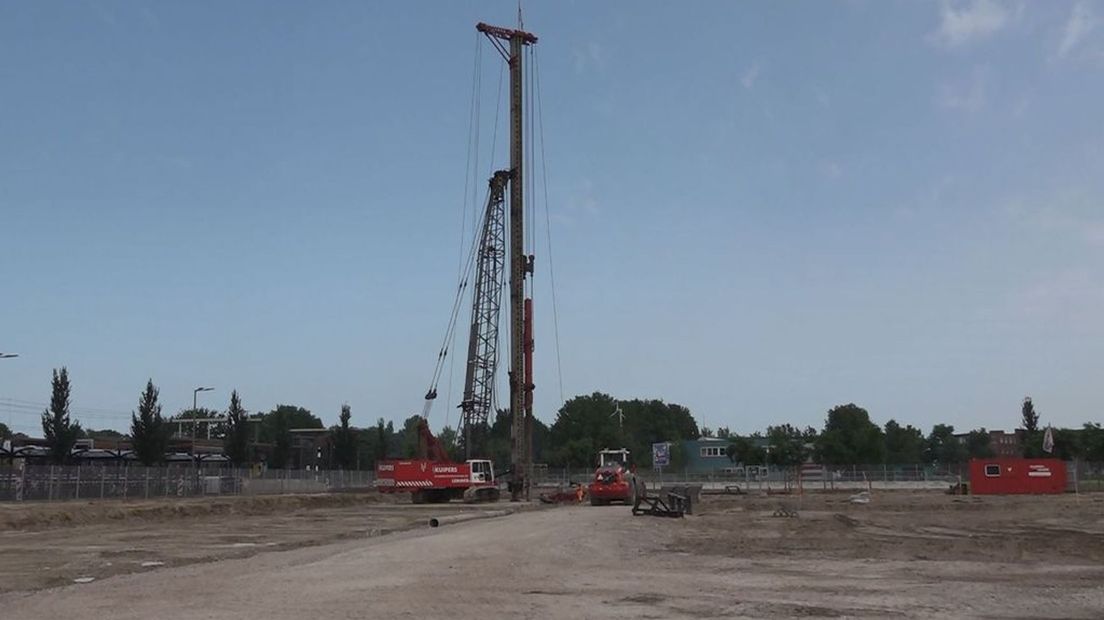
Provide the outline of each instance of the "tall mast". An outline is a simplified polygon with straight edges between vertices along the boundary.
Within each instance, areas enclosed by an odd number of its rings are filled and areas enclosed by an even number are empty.
[[[532,338],[526,327],[528,320],[524,286],[526,275],[533,272],[533,257],[525,253],[524,241],[523,170],[524,161],[523,134],[523,46],[535,44],[538,37],[526,31],[497,27],[479,23],[476,29],[487,36],[508,63],[510,70],[510,102],[511,120],[509,220],[510,233],[510,355],[511,363],[509,376],[512,429],[512,474],[510,488],[512,501],[518,501],[523,495],[527,500],[530,495],[531,446]]]

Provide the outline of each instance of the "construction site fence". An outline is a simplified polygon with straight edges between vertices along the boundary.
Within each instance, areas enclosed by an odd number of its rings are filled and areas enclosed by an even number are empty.
[[[708,472],[674,468],[638,468],[635,475],[651,486],[699,484],[709,487],[733,487],[769,490],[801,486],[812,489],[848,488],[870,483],[887,484],[901,483],[945,485],[967,478],[966,467],[942,468],[921,465],[787,466],[732,466]],[[541,484],[566,484],[589,481],[594,475],[594,469],[549,468],[546,472],[534,471],[535,479]]]
[[[969,474],[967,464],[942,465],[825,465],[807,464],[799,466],[737,466],[705,472],[673,468],[641,468],[636,470],[636,476],[650,486],[700,485],[708,489],[753,491],[788,491],[793,490],[818,491],[875,489],[900,490],[946,489],[953,485],[968,482]],[[1104,462],[1067,461],[1067,489],[1074,492],[1104,491]],[[552,486],[586,483],[594,476],[594,468],[535,468],[533,477],[538,485]]]
[[[205,466],[173,465],[154,467],[118,464],[63,466],[24,464],[20,466],[0,464],[0,502],[89,500],[96,499],[146,499],[209,496],[338,492],[371,489],[375,473],[368,471],[260,470]]]
[[[285,470],[176,464],[149,468],[132,464],[90,464],[69,466],[0,463],[0,502],[89,500],[96,499],[146,499],[179,497],[340,492],[373,489],[374,472],[370,470]],[[844,491],[868,488],[908,490],[941,489],[968,481],[967,466],[891,465],[824,466],[807,464],[802,466],[739,466],[711,472],[698,472],[687,470],[639,468],[636,475],[651,487],[690,485],[700,485],[706,489],[736,491]],[[1104,491],[1104,462],[1067,461],[1067,488],[1073,492]],[[593,468],[559,468],[536,465],[530,478],[538,486],[562,486],[588,483],[594,475]]]

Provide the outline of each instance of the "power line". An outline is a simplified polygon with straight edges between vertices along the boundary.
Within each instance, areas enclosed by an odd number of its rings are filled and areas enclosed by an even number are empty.
[[[112,409],[77,406],[70,406],[69,411],[70,415],[75,415],[87,417],[108,418],[112,417],[129,419],[131,414],[117,409]],[[30,401],[25,401],[18,399],[0,398],[0,406],[11,411],[39,414],[49,409],[49,404]]]

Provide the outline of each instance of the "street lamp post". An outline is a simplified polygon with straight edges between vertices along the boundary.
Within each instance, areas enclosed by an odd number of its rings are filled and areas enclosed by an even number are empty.
[[[194,443],[196,438],[197,416],[197,396],[199,392],[214,391],[214,387],[198,387],[193,390],[193,408],[192,412],[193,416],[192,433],[192,450],[194,455]]]
[[[18,357],[18,354],[6,353],[0,353],[0,359],[7,359],[14,358]],[[10,431],[13,423],[11,417],[11,411],[9,408],[9,419],[8,424]]]

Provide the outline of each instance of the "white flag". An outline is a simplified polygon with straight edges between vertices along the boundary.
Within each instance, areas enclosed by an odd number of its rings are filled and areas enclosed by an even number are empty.
[[[1052,453],[1054,448],[1054,440],[1052,430],[1052,428],[1048,426],[1045,431],[1043,440],[1043,444],[1042,448],[1044,452],[1048,453]]]

